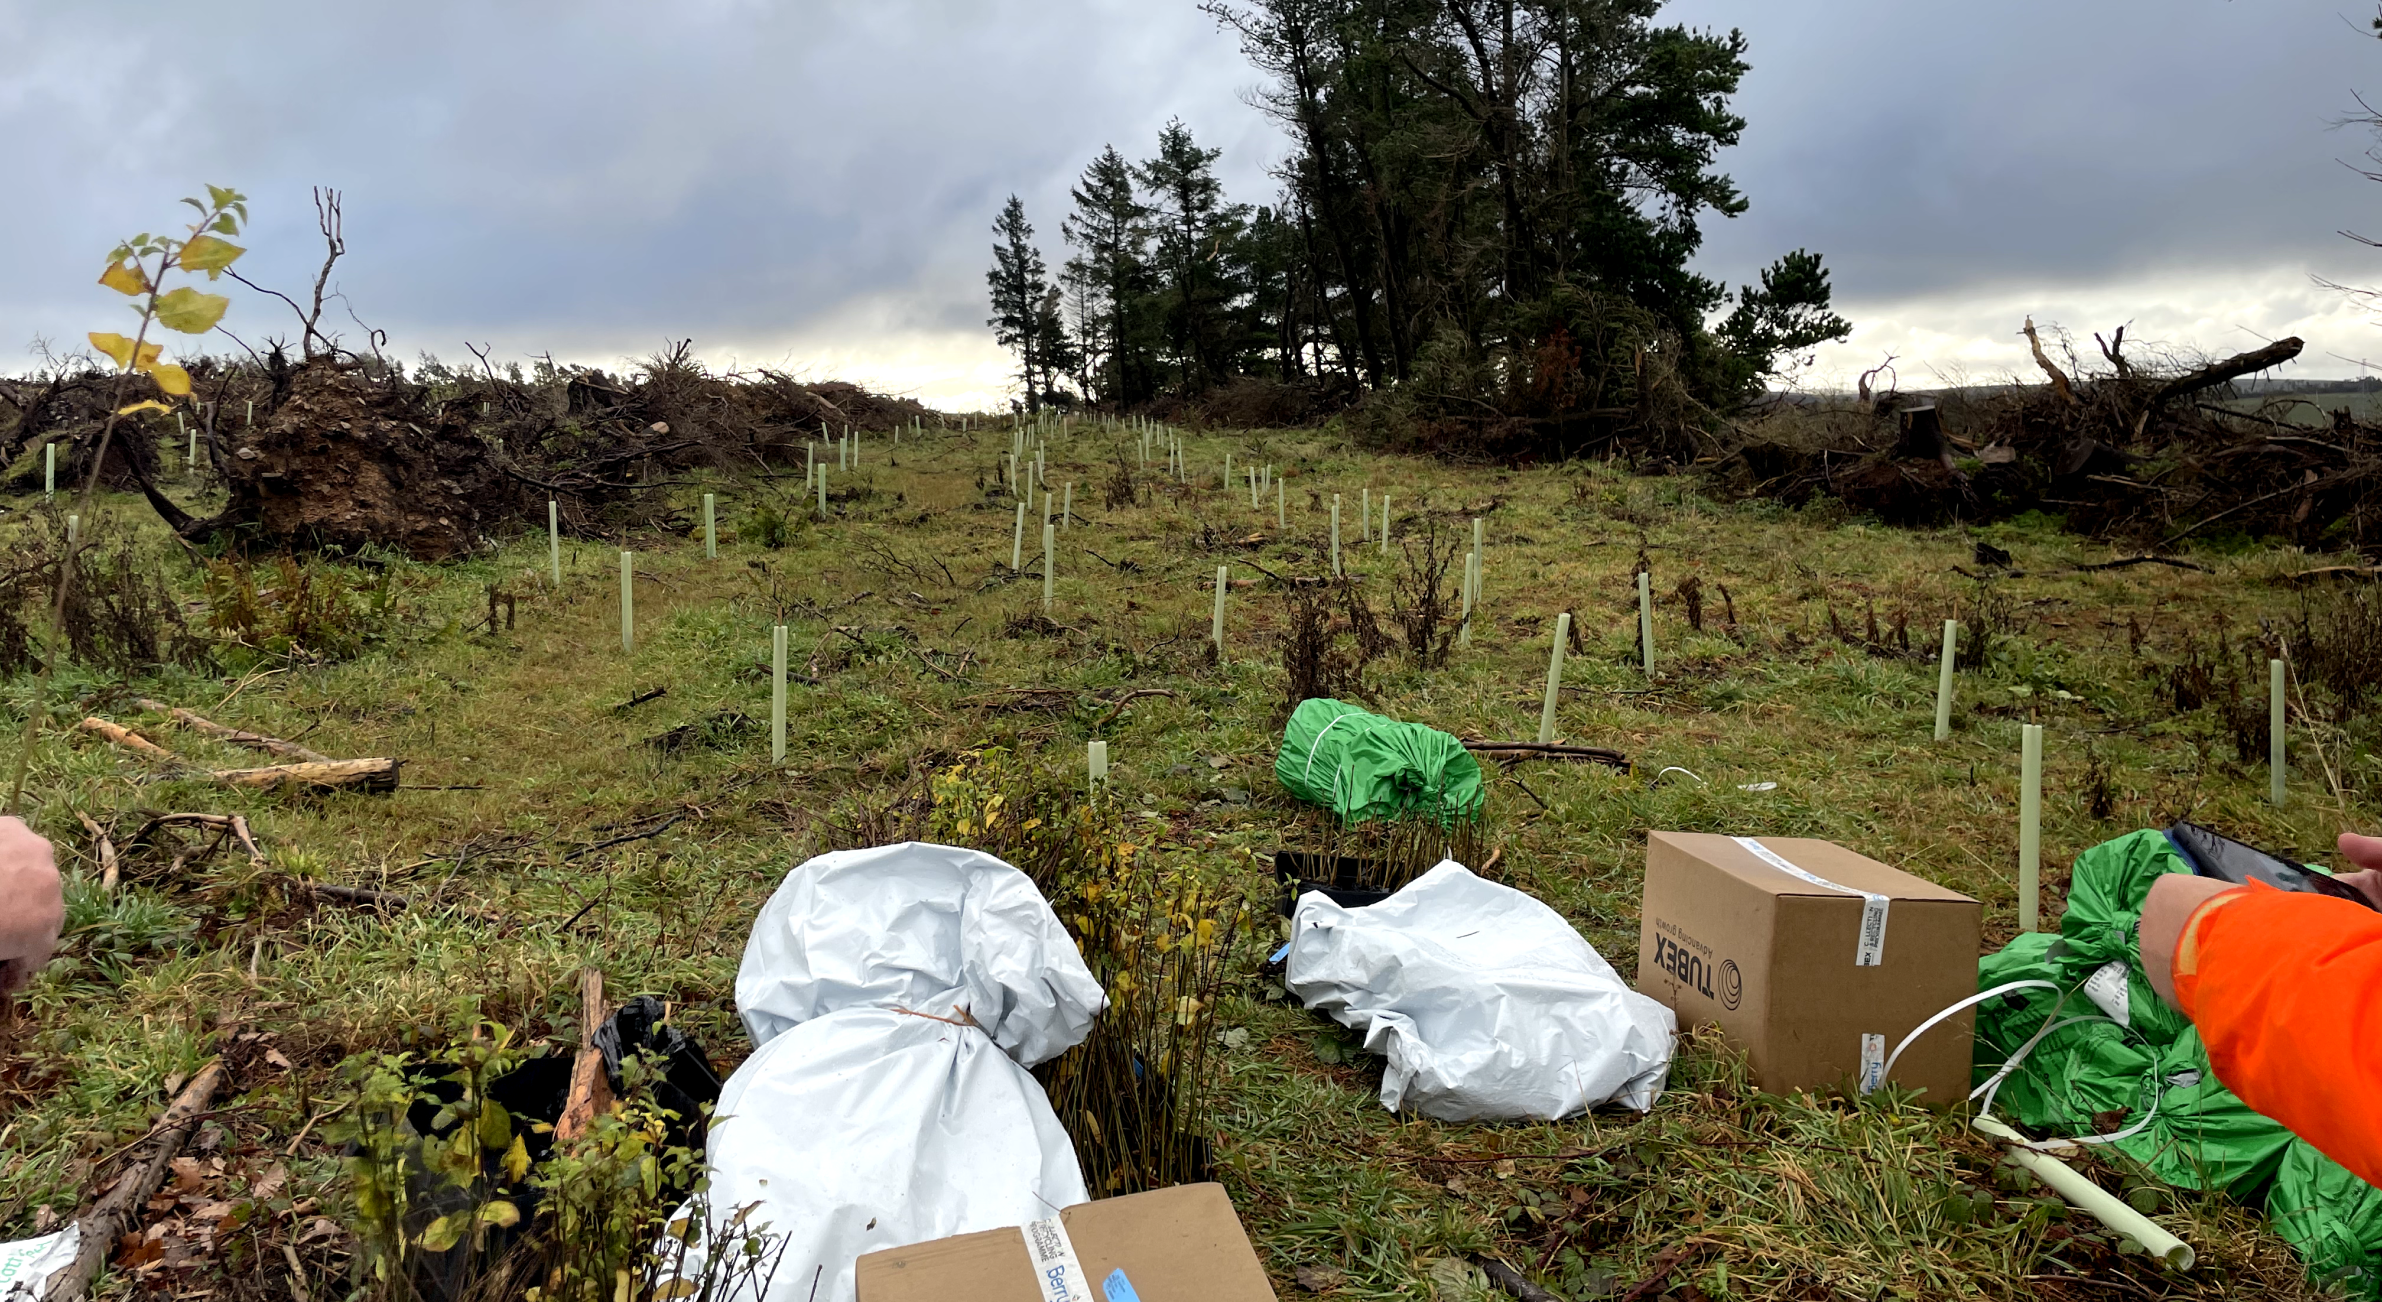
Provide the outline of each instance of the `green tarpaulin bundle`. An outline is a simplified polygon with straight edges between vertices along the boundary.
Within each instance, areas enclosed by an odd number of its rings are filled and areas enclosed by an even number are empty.
[[[1315,697],[1302,702],[1290,717],[1276,764],[1276,776],[1295,797],[1328,808],[1348,822],[1405,817],[1426,817],[1444,826],[1479,817],[1485,798],[1479,763],[1454,736],[1422,725],[1395,721],[1336,700]]]
[[[2019,980],[2051,981],[2058,990],[2037,987],[2011,992],[1977,1006],[1976,1083],[1990,1088],[1993,1112],[2042,1135],[2098,1138],[2171,1186],[2219,1192],[2265,1209],[2276,1228],[2300,1253],[2313,1275],[2341,1281],[2359,1297],[2382,1298],[2382,1194],[2241,1102],[2214,1075],[2196,1029],[2150,989],[2140,962],[2136,926],[2149,887],[2161,875],[2192,870],[2161,832],[2144,830],[2094,847],[2077,858],[2059,934],[2024,934],[1980,963],[1980,992]],[[2026,1056],[1996,1084],[2004,1064],[2022,1052]]]

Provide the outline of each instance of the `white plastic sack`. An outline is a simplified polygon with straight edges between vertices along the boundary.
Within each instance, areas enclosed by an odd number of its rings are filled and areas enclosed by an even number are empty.
[[[975,850],[911,843],[818,856],[791,872],[757,918],[736,983],[740,1009],[760,1049],[726,1080],[708,1140],[711,1215],[716,1227],[756,1202],[745,1228],[760,1226],[786,1243],[767,1302],[809,1302],[816,1277],[819,1302],[853,1302],[855,1259],[868,1252],[1040,1219],[1089,1198],[1073,1147],[1028,1067],[1081,1041],[1105,1000],[1073,943],[1029,879],[1014,867]]]
[[[1380,1101],[1391,1110],[1410,1108],[1440,1120],[1561,1119],[1614,1100],[1642,1112],[1652,1106],[1667,1078],[1676,1026],[1672,1010],[1628,988],[1615,971],[1559,914],[1523,892],[1481,879],[1447,860],[1377,905],[1344,909],[1319,891],[1303,895],[1295,906],[1286,985],[1306,1004],[1363,1033],[1366,1048],[1387,1057]]]
[[[72,1263],[81,1249],[80,1223],[70,1222],[63,1230],[33,1239],[0,1243],[0,1302],[36,1302],[45,1294],[50,1276]]]

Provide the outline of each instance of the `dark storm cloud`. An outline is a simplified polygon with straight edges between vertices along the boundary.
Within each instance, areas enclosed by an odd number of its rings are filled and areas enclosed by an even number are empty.
[[[208,180],[246,189],[257,210],[250,274],[295,289],[319,256],[305,189],[320,182],[346,190],[351,253],[337,277],[363,317],[391,329],[395,349],[457,355],[464,338],[600,359],[681,335],[754,352],[798,347],[854,365],[899,351],[906,376],[990,366],[980,278],[999,198],[1018,190],[1055,261],[1068,182],[1104,142],[1138,157],[1170,115],[1220,147],[1234,197],[1264,203],[1281,139],[1241,98],[1255,76],[1189,0],[872,0],[868,2],[316,5],[223,3],[204,8],[0,0],[0,128],[14,190],[0,206],[0,354],[36,334],[73,341],[114,309],[89,281],[114,238],[171,220],[173,200]],[[1887,0],[1678,0],[1666,18],[1746,31],[1754,68],[1739,104],[1752,126],[1724,162],[1754,203],[1743,219],[1710,223],[1705,269],[1734,283],[1799,244],[1823,251],[1870,348],[1923,347],[1985,359],[2007,348],[2005,315],[2063,286],[2120,286],[2074,311],[2162,311],[2177,331],[2278,328],[2329,308],[2307,294],[2311,270],[2353,280],[2382,262],[2333,232],[2382,222],[2382,192],[2338,164],[2366,147],[2362,133],[2328,131],[2360,87],[2382,89],[2382,44],[2360,35],[2365,11],[2305,0],[2015,0],[1963,5]],[[287,330],[281,309],[243,297],[233,322],[251,335]]]
[[[1708,261],[1716,270],[1747,265],[1803,243],[1829,254],[1840,290],[1858,298],[1905,296],[1987,281],[2103,278],[2146,271],[2321,263],[2349,273],[2372,262],[2334,232],[2382,211],[2382,191],[2339,165],[2367,147],[2363,132],[2331,130],[2361,87],[2382,91],[2382,45],[2361,30],[2374,11],[2317,0],[2000,0],[1987,4],[1910,3],[1906,0],[1681,0],[1666,13],[1694,25],[1743,28],[1753,46],[1740,109],[1752,125],[1726,162],[1755,205],[1742,220],[1713,224]]]
[[[1237,189],[1261,189],[1273,136],[1235,94],[1248,79],[1230,44],[1187,4],[1024,0],[874,0],[870,3],[316,6],[225,4],[162,19],[156,6],[0,2],[0,136],[11,140],[12,171],[43,184],[0,210],[0,305],[18,329],[71,337],[103,301],[87,285],[114,236],[170,220],[172,200],[206,180],[241,187],[255,202],[251,276],[294,287],[319,255],[306,188],[319,181],[345,190],[351,255],[338,276],[362,315],[397,332],[399,345],[455,351],[460,337],[498,332],[522,348],[586,339],[748,336],[794,327],[868,292],[928,290],[914,306],[922,325],[981,329],[981,271],[999,198],[1021,190],[1054,249],[1067,179],[1108,139],[1137,153],[1173,113],[1228,150]],[[263,305],[241,304],[239,321],[254,331],[281,324]]]

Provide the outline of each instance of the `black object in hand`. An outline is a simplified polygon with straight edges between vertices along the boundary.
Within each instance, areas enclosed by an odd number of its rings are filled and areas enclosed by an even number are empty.
[[[2281,890],[2320,894],[2353,901],[2369,908],[2375,907],[2363,894],[2334,880],[2331,876],[2258,849],[2191,822],[2179,822],[2166,829],[2165,835],[2198,875],[2236,883],[2261,882]]]

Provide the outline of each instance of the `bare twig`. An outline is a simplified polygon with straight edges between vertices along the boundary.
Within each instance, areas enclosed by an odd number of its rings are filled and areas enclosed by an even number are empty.
[[[121,1176],[92,1209],[79,1219],[80,1247],[75,1260],[51,1276],[42,1302],[75,1302],[85,1294],[126,1230],[134,1225],[138,1210],[159,1190],[179,1153],[224,1082],[225,1071],[220,1058],[203,1066],[170,1104],[146,1141],[154,1146],[144,1160]]]

